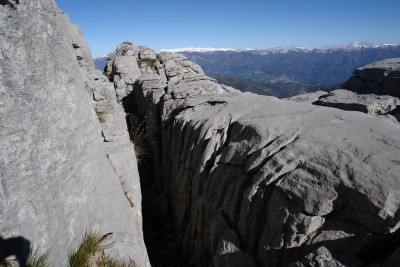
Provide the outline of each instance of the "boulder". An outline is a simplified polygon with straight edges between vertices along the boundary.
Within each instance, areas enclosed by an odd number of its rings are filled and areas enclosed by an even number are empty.
[[[133,89],[133,84],[135,83],[136,79],[140,77],[141,72],[137,63],[137,58],[133,56],[116,56],[113,61],[113,66],[112,64],[113,71],[111,75],[114,81],[114,85],[118,101],[120,101],[130,93]]]
[[[153,50],[145,46],[139,46],[139,58],[142,59],[156,59],[156,52]]]

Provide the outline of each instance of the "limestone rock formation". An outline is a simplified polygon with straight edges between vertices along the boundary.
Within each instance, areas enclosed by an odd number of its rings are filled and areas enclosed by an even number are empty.
[[[287,98],[284,98],[284,100],[288,100],[296,102],[305,103],[313,103],[319,99],[322,96],[327,94],[327,92],[319,90],[319,91],[307,93],[305,94],[299,94],[299,95]]]
[[[376,62],[357,69],[354,73],[354,76],[352,77],[342,85],[342,88],[359,93],[379,94],[395,96],[396,97],[400,97],[400,58],[393,58],[391,59],[387,59]]]
[[[65,14],[59,11],[53,0],[21,1],[2,1],[0,5],[0,113],[0,239],[1,247],[11,240],[21,240],[15,247],[7,247],[7,255],[1,255],[2,259],[14,254],[22,261],[31,248],[39,248],[39,254],[51,249],[51,261],[54,266],[66,266],[69,253],[79,245],[86,230],[97,230],[101,233],[112,233],[106,240],[106,253],[128,261],[132,259],[140,266],[148,266],[148,260],[142,237],[140,187],[135,158],[126,129],[123,110],[117,103],[113,86],[101,73],[94,71],[90,52],[78,27],[71,24]]]
[[[400,111],[400,100],[399,98],[386,95],[360,94],[355,93],[347,90],[339,89],[326,94],[319,97],[319,99],[312,104],[318,105],[337,108],[342,110],[357,111],[377,116],[382,115],[387,115],[393,114],[397,115]]]
[[[334,258],[329,251],[324,247],[320,247],[315,251],[307,255],[301,260],[297,262],[290,264],[289,267],[341,267],[345,265],[343,265],[334,259]]]
[[[247,93],[241,93],[231,88],[217,84],[214,80],[206,76],[199,67],[180,55],[169,53],[159,53],[150,74],[145,70],[134,85],[132,93],[122,100],[131,117],[141,117],[145,119],[147,133],[152,141],[153,163],[156,168],[154,187],[162,189],[157,196],[153,196],[153,203],[170,203],[178,246],[182,254],[191,263],[200,266],[212,265],[217,266],[284,266],[298,261],[297,266],[319,266],[314,260],[324,258],[324,262],[330,266],[358,266],[382,259],[390,255],[370,248],[375,244],[387,241],[388,251],[393,252],[399,244],[392,239],[398,236],[400,199],[400,184],[398,159],[400,155],[400,128],[398,124],[358,112],[349,112],[310,104],[308,99],[300,103]],[[160,214],[167,213],[168,208],[160,207]]]
[[[66,266],[68,252],[77,247],[85,230],[93,229],[112,234],[107,238],[106,253],[126,259],[132,259],[141,267],[149,264],[142,236],[140,187],[135,155],[127,132],[144,128],[149,151],[142,169],[146,205],[157,220],[155,225],[167,234],[154,234],[148,245],[156,248],[162,262],[169,254],[168,250],[177,250],[190,265],[205,266],[365,266],[378,263],[388,267],[399,259],[400,209],[400,125],[371,115],[387,115],[397,111],[398,99],[386,96],[358,95],[341,90],[328,94],[320,92],[287,100],[239,92],[233,88],[221,85],[205,74],[199,66],[178,54],[163,52],[158,54],[149,48],[125,42],[109,55],[105,75],[94,70],[90,51],[78,27],[71,24],[65,14],[60,13],[52,0],[20,1],[0,1],[0,79],[0,175],[0,245],[18,242],[22,246],[11,251],[23,262],[31,244],[42,252],[52,248],[52,262],[57,266]],[[359,69],[351,82],[359,86],[352,91],[399,96],[397,59]],[[326,107],[310,104],[316,101]],[[342,109],[361,111],[352,113]]]

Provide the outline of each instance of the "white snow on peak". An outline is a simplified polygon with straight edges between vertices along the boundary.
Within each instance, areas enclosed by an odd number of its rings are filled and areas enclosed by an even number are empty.
[[[312,47],[299,46],[285,47],[280,47],[260,49],[247,48],[245,49],[219,48],[212,48],[190,47],[186,48],[166,49],[159,50],[162,51],[178,53],[183,52],[198,52],[202,53],[211,52],[243,52],[254,53],[262,55],[277,54],[287,54],[291,52],[295,52],[310,53],[314,52],[319,53],[327,53],[335,51],[344,50],[348,51],[369,48],[377,48],[391,46],[399,46],[399,44],[393,44],[373,45],[367,42],[360,41],[356,41],[345,45],[340,46]]]
[[[195,47],[189,47],[187,48],[183,48],[167,49],[163,49],[159,51],[162,52],[162,51],[169,52],[177,53],[181,52],[207,52],[226,51],[237,51],[236,49],[226,48],[213,48],[207,47],[209,48]]]

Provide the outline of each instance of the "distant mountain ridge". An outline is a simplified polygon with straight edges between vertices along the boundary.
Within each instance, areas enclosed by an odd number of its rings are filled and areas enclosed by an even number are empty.
[[[289,97],[305,91],[314,91],[319,89],[328,90],[336,88],[346,80],[356,68],[360,67],[379,60],[400,56],[400,45],[369,45],[365,43],[354,43],[349,45],[338,47],[314,48],[297,47],[291,48],[283,48],[225,51],[197,52],[180,52],[190,60],[195,62],[201,66],[207,75],[214,77],[221,83],[237,88],[242,91],[249,91],[260,94],[272,95],[279,97]]]
[[[215,78],[221,83],[234,87],[242,91],[249,91],[260,94],[271,95],[279,97],[289,97],[305,91],[314,91],[319,89],[328,90],[336,88],[346,80],[356,68],[366,65],[375,61],[389,58],[400,57],[400,44],[392,44],[373,45],[365,42],[354,42],[345,46],[317,47],[297,47],[287,48],[247,49],[241,50],[229,48],[182,48],[161,50],[183,54],[190,60],[200,65],[206,74]],[[103,69],[106,63],[106,58],[99,58],[95,60],[96,69]]]
[[[380,44],[376,45],[366,42],[362,42],[356,41],[347,45],[335,46],[320,46],[322,47],[314,46],[301,46],[283,47],[263,48],[259,49],[249,48],[244,49],[224,48],[200,47],[189,47],[183,48],[165,49],[161,49],[160,52],[163,51],[176,53],[193,52],[207,53],[208,52],[250,52],[259,54],[263,55],[273,53],[287,53],[291,51],[304,52],[319,52],[324,53],[341,50],[353,50],[371,48],[382,48],[394,46],[400,46],[400,44]]]

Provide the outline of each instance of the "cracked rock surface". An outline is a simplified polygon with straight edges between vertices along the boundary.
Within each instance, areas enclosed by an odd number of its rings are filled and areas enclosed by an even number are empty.
[[[163,53],[158,55],[152,75],[142,74],[135,86],[126,104],[136,105],[144,118],[154,118],[147,125],[147,130],[158,143],[153,146],[154,164],[162,168],[156,177],[163,190],[159,197],[170,202],[178,245],[181,252],[192,264],[222,266],[285,266],[297,261],[297,266],[324,266],[324,262],[333,266],[359,266],[383,259],[391,255],[371,250],[371,245],[386,240],[389,245],[388,251],[393,252],[400,243],[389,241],[398,235],[400,198],[399,160],[400,152],[400,127],[392,122],[358,112],[351,112],[312,105],[323,93],[296,102],[246,93],[218,84],[180,55]],[[314,262],[323,259],[322,263]]]
[[[342,89],[338,89],[330,92],[324,95],[322,95],[312,104],[323,106],[336,108],[349,111],[356,111],[365,113],[387,119],[392,121],[396,123],[400,120],[400,98],[394,97],[387,95],[359,94],[346,90]]]
[[[342,85],[342,88],[359,93],[368,94],[378,94],[389,95],[397,97],[400,97],[400,58],[392,58],[375,62],[360,68],[354,71],[354,76],[350,78]]]

